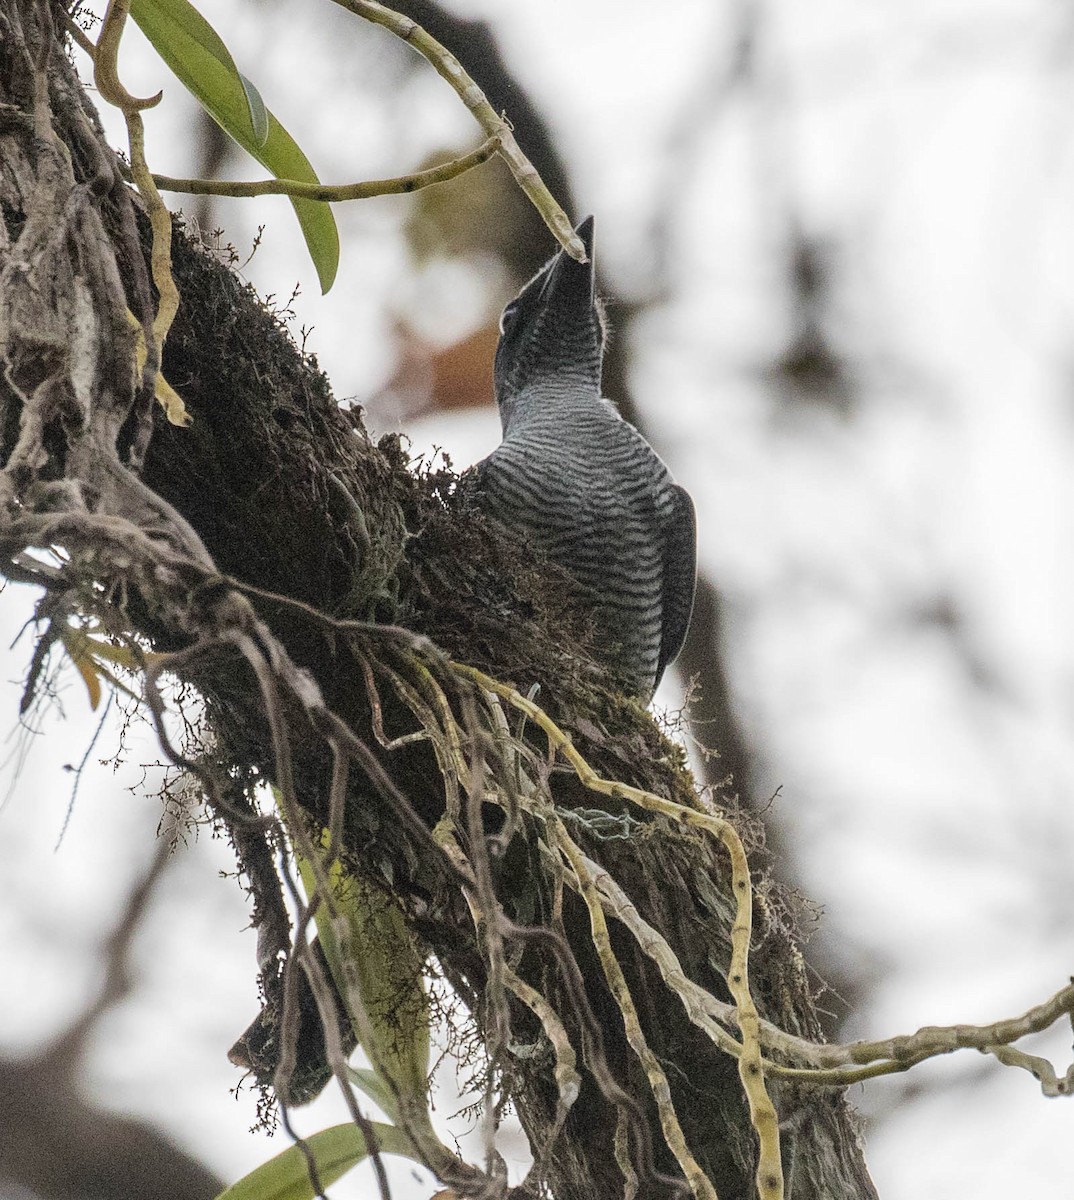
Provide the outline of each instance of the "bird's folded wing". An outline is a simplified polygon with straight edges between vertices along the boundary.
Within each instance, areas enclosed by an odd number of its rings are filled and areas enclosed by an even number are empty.
[[[696,523],[693,503],[687,492],[677,485],[672,485],[673,505],[665,525],[664,536],[662,606],[662,634],[656,676],[657,686],[666,667],[679,653],[685,640],[693,605],[696,576]]]

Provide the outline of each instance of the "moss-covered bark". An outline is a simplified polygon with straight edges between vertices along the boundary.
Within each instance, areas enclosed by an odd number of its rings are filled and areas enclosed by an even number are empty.
[[[443,764],[427,740],[385,750],[377,738],[415,731],[440,694],[490,763],[499,754],[493,729],[466,716],[476,700],[446,668],[446,654],[528,691],[536,682],[540,700],[600,773],[696,808],[700,803],[682,753],[586,654],[586,629],[567,580],[489,528],[448,474],[414,474],[395,439],[371,444],[357,414],[340,409],[315,364],[299,354],[274,316],[218,261],[177,232],[172,251],[182,305],[164,354],[164,370],[194,419],[189,429],[169,427],[132,374],[127,308],[143,319],[151,303],[141,225],[62,51],[61,10],[23,0],[7,8],[0,57],[0,187],[4,224],[0,253],[0,454],[0,570],[42,584],[48,616],[93,611],[152,639],[206,698],[208,750],[197,764],[225,822],[244,805],[243,787],[258,779],[280,779],[283,735],[299,799],[316,825],[328,820],[333,748],[350,762],[344,829],[351,870],[392,887],[418,933],[470,1006],[483,1037],[496,1019],[487,1002],[489,951],[463,898],[460,876],[429,833],[452,802]],[[539,819],[486,805],[483,831],[462,819],[454,832],[465,855],[486,859],[505,924],[509,964],[558,1011],[584,1064],[582,1093],[553,1145],[556,1104],[551,1053],[500,1054],[499,1066],[557,1200],[623,1195],[614,1142],[617,1111],[625,1111],[640,1197],[671,1195],[678,1172],[597,959],[584,906],[551,869]],[[578,845],[616,879],[645,919],[666,937],[690,979],[724,1000],[732,910],[726,858],[716,842],[590,794],[568,771],[551,770],[549,791]],[[756,1147],[734,1062],[697,1029],[628,933],[613,922],[612,937],[651,1047],[666,1070],[687,1143],[723,1200],[750,1197]],[[794,1200],[871,1197],[850,1111],[834,1093],[780,1087],[774,1097],[785,1122],[784,1162]],[[757,879],[751,979],[762,1016],[794,1034],[816,1037],[817,1021],[787,908],[763,879]],[[258,917],[271,924],[274,903],[258,826],[231,819],[236,846],[257,890]],[[528,1011],[514,1003],[512,1043],[539,1045],[541,1030]],[[62,544],[68,563],[53,573],[25,559],[27,548]],[[748,843],[760,836],[747,818],[732,813]],[[385,625],[428,639],[431,650]]]

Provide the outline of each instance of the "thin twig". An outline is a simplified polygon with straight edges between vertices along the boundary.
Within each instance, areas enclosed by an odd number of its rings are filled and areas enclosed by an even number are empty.
[[[105,1014],[119,1003],[130,991],[129,961],[130,951],[135,937],[141,929],[152,896],[169,862],[174,845],[174,825],[169,821],[158,839],[152,858],[142,876],[131,890],[120,919],[107,938],[102,949],[104,978],[96,997],[48,1051],[49,1058],[58,1064],[71,1064],[84,1049],[91,1033]]]
[[[350,184],[332,185],[277,178],[254,181],[234,181],[176,177],[154,174],[153,179],[160,190],[196,195],[211,195],[238,198],[248,198],[266,195],[284,195],[296,198],[335,203],[396,194],[406,194],[456,178],[491,158],[500,148],[499,136],[488,138],[474,150],[458,158],[425,170],[397,177],[356,182]]]
[[[373,0],[332,0],[355,15],[387,29],[424,56],[455,91],[489,138],[496,138],[500,141],[499,153],[507,163],[516,181],[534,205],[553,234],[570,256],[580,262],[587,261],[583,244],[566,214],[544,184],[536,170],[517,144],[509,122],[495,111],[478,85],[464,69],[457,58],[413,20]]]

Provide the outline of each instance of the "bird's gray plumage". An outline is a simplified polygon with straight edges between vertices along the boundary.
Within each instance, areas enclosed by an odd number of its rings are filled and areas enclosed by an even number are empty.
[[[593,220],[589,217],[577,227],[590,262],[579,264],[561,250],[504,310],[495,364],[496,389],[504,441],[478,468],[485,508],[498,522],[530,540],[567,571],[592,599],[598,636],[612,663],[646,701],[683,645],[692,607],[695,578],[695,522],[692,502],[642,436],[600,394],[604,331],[594,287],[592,256]]]

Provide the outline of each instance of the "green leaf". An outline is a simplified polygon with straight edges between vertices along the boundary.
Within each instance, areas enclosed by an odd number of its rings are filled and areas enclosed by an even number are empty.
[[[298,198],[290,198],[319,278],[322,292],[326,294],[333,284],[338,267],[340,243],[336,223],[329,203]],[[277,178],[316,183],[321,182],[308,159],[288,132],[269,110],[269,134],[264,148],[256,157]]]
[[[263,148],[269,138],[269,121],[268,112],[256,85],[240,72],[238,76],[245,92],[256,139]]]
[[[255,86],[240,74],[223,41],[188,0],[131,0],[130,14],[173,73],[229,136],[276,177],[315,183],[320,181],[302,150],[264,104]],[[328,203],[301,199],[291,199],[324,293],[332,286],[338,266],[339,240],[335,221]]]
[[[425,1103],[430,1047],[429,1012],[423,981],[423,961],[400,908],[388,894],[346,873],[337,861],[330,873],[334,899],[341,916],[334,921],[323,903],[316,918],[320,943],[341,996],[346,1002],[349,981],[356,987],[369,1024],[365,1031],[354,1021],[355,1032],[378,1073],[386,1074],[402,1096]],[[316,883],[311,866],[299,858],[298,864],[306,892],[311,895]],[[380,1103],[359,1079],[359,1086]]]
[[[306,1158],[299,1146],[293,1145],[257,1168],[219,1194],[216,1200],[313,1200],[316,1194],[310,1182]],[[362,1131],[351,1123],[325,1129],[305,1139],[306,1146],[313,1158],[322,1188],[330,1186],[369,1155]],[[379,1122],[370,1122],[377,1138],[379,1152],[401,1155],[419,1163],[409,1143],[398,1128]]]
[[[393,1121],[398,1121],[398,1108],[397,1099],[386,1080],[374,1070],[348,1066],[348,1074],[352,1083],[357,1087]]]
[[[130,14],[164,60],[182,82],[235,139],[242,141],[213,107],[221,108],[231,123],[244,126],[242,132],[247,140],[262,146],[267,138],[267,123],[260,95],[252,84],[254,101],[246,90],[247,81],[243,79],[228,49],[212,27],[187,0],[131,0]],[[245,114],[228,112],[230,98],[212,83],[210,60],[236,81],[241,89]]]
[[[100,702],[102,693],[100,673],[88,645],[92,640],[83,631],[69,627],[59,634],[59,639],[67,652],[69,657],[81,676],[87,688],[91,710],[96,710]]]

